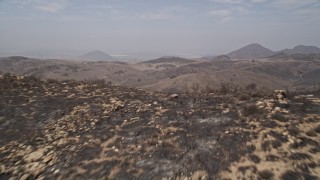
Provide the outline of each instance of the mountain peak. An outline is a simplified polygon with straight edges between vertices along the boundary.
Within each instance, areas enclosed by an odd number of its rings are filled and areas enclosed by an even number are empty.
[[[250,44],[244,47],[263,47],[261,44],[257,43],[253,43],[251,44]]]
[[[251,59],[265,57],[270,56],[274,54],[274,52],[269,49],[268,49],[257,43],[252,43],[254,44],[250,44],[244,47],[232,52],[228,54],[229,57],[235,59]]]

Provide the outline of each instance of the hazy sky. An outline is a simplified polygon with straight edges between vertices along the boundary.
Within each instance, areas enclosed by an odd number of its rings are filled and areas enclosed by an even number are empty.
[[[299,44],[320,46],[320,0],[0,0],[0,50],[16,50],[20,51],[44,49],[71,50],[102,50],[109,53],[144,52],[152,52],[204,54],[218,54],[225,53],[251,43],[257,42],[273,50],[278,50],[288,47],[292,47]]]

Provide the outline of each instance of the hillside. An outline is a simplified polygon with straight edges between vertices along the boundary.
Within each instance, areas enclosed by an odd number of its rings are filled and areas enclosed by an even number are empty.
[[[105,86],[102,81],[41,81],[33,77],[9,75],[0,76],[0,146],[0,178],[43,179],[148,179],[152,178],[205,179],[218,179],[234,177],[242,178],[249,177],[256,179],[262,178],[289,179],[293,177],[315,178],[320,175],[319,156],[320,118],[319,114],[320,94],[290,96],[288,100],[278,94],[273,98],[267,95],[252,95],[248,92],[224,94],[174,94],[170,95],[116,86]]]
[[[43,60],[29,58],[23,57],[7,57],[5,58],[0,58],[0,71],[24,75],[30,75],[38,77],[42,79],[48,79],[48,78],[60,80],[75,79],[75,80],[98,79],[103,79],[107,82],[111,82],[115,84],[119,83],[129,78],[140,74],[142,72],[138,70],[125,63],[113,62],[94,62],[86,61],[82,62],[51,59]]]
[[[316,54],[304,55],[293,55],[279,54],[268,58],[236,61],[225,56],[218,56],[213,60],[195,60],[191,62],[181,63],[181,61],[163,61],[152,63],[139,63],[135,64],[114,62],[83,62],[59,60],[41,60],[22,57],[14,57],[0,58],[0,70],[4,73],[8,72],[23,75],[30,75],[38,77],[42,79],[73,80],[103,79],[106,82],[116,85],[122,85],[131,87],[142,88],[153,91],[176,92],[187,92],[193,84],[198,84],[200,92],[208,88],[217,89],[221,83],[229,83],[244,88],[251,83],[255,83],[259,89],[287,89],[291,91],[298,91],[315,90],[319,87],[320,76],[310,77],[312,74],[316,74],[320,68],[320,56]]]
[[[84,60],[97,61],[113,61],[117,60],[113,57],[101,51],[99,51],[95,50],[97,51],[92,51],[87,53],[80,56],[80,58]]]
[[[272,51],[271,50],[264,47],[259,44],[255,43],[253,44],[251,44],[237,50],[232,52],[227,55],[228,56],[233,59],[254,59],[258,58],[267,57],[272,55],[276,53]]]

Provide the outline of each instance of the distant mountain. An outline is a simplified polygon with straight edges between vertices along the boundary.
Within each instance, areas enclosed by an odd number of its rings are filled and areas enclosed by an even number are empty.
[[[225,55],[219,55],[221,56],[217,56],[210,60],[215,61],[230,61],[231,59],[229,56]]]
[[[233,59],[251,59],[265,57],[270,56],[275,54],[275,52],[271,51],[271,50],[264,47],[259,44],[255,43],[253,44],[251,44],[239,49],[228,54],[226,55]]]
[[[204,56],[201,58],[211,60],[215,58],[216,57],[218,56],[215,55],[208,55]]]
[[[309,46],[299,45],[297,46],[292,49],[285,49],[280,52],[282,52],[289,55],[298,54],[320,54],[320,49],[318,47],[314,46]]]
[[[113,61],[117,60],[113,57],[101,51],[93,51],[89,52],[79,57],[84,60],[97,61]]]
[[[156,59],[143,62],[144,63],[190,63],[195,61],[193,60],[187,59],[178,57],[166,56],[159,58]]]
[[[308,61],[312,60],[316,60],[316,59],[320,60],[320,53],[314,54],[316,53],[310,54],[287,54],[283,52],[280,52],[276,54],[272,56],[271,56],[267,58],[274,59],[286,59],[303,60]]]

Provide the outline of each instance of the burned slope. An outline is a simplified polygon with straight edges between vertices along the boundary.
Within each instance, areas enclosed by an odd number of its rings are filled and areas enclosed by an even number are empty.
[[[240,131],[237,135],[225,134],[226,129],[240,124],[239,119],[232,113],[226,115],[218,108],[223,99],[217,97],[203,98],[178,97],[119,87],[102,87],[101,84],[70,81],[61,82],[53,81],[45,82],[29,77],[19,77],[7,75],[1,78],[1,143],[1,177],[26,177],[33,178],[37,177],[58,178],[129,178],[138,177],[147,179],[153,177],[192,176],[192,172],[197,174],[199,170],[203,170],[201,176],[214,176],[221,170],[227,167],[230,162],[237,160],[238,154],[247,150],[241,147],[248,137],[250,133]],[[244,128],[248,128],[244,123]]]
[[[5,75],[0,78],[1,89],[0,100],[0,134],[1,138],[0,147],[0,178],[23,178],[86,179],[90,178],[97,179],[138,179],[184,178],[216,178],[231,175],[234,171],[231,162],[241,162],[240,158],[253,153],[252,143],[259,135],[259,129],[268,127],[273,124],[268,123],[268,111],[244,108],[243,104],[255,103],[258,98],[249,98],[245,102],[232,95],[225,96],[210,94],[204,96],[196,95],[169,95],[122,87],[105,86],[102,81],[91,82],[71,81],[40,81],[36,78],[10,75]],[[287,154],[292,162],[304,159],[310,163],[314,161],[307,155],[294,154]],[[305,142],[311,145],[317,154],[317,137],[313,136],[312,141],[309,137]],[[312,113],[316,108],[312,103],[309,109],[304,110],[308,113]],[[319,117],[314,116],[313,123],[319,123]],[[264,161],[252,155],[253,161]],[[298,108],[296,112],[300,112],[298,103],[291,108]],[[316,163],[311,167],[318,168],[320,164]],[[292,168],[290,172],[299,172]],[[311,176],[316,172],[309,172]],[[278,133],[273,133],[276,138]],[[261,120],[261,124],[255,122]],[[315,129],[316,135],[319,130]]]

